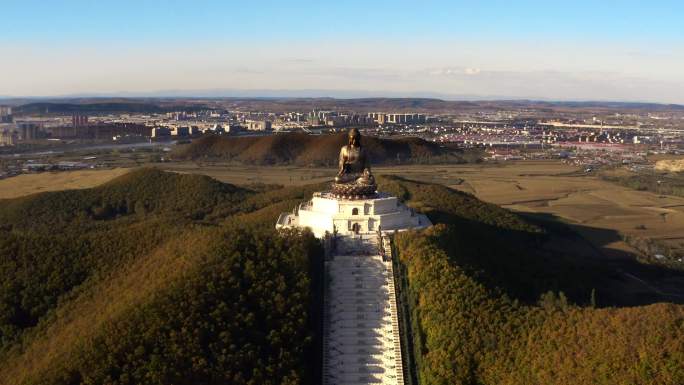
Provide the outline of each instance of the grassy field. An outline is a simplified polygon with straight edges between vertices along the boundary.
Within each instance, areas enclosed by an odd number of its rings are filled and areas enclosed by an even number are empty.
[[[575,167],[552,162],[518,162],[499,167],[448,167],[446,172],[441,175],[447,185],[450,178],[461,178],[463,182],[451,187],[476,194],[479,198],[517,211],[555,216],[582,227],[615,231],[621,234],[662,240],[674,247],[684,248],[684,198],[637,191],[605,181],[593,176],[579,174]],[[629,248],[619,239],[604,237],[610,232],[596,231],[585,231],[585,235],[594,243],[608,249],[624,250]]]
[[[332,169],[318,168],[306,168],[294,166],[249,166],[226,163],[206,162],[197,163],[195,162],[174,162],[157,165],[165,170],[183,173],[200,173],[221,181],[240,185],[251,184],[278,184],[287,186],[308,184],[322,182],[332,179],[336,171]]]
[[[67,172],[55,172],[32,174],[24,174],[14,177],[0,180],[0,199],[8,199],[41,192],[74,189],[80,189],[94,187],[104,183],[116,177],[126,173],[131,169],[121,168],[114,169],[92,170],[82,170]]]
[[[660,195],[644,191],[637,191],[602,180],[597,177],[582,174],[576,167],[553,161],[527,161],[493,165],[489,164],[441,165],[403,165],[399,167],[375,167],[374,173],[401,175],[410,179],[443,184],[475,195],[479,198],[520,212],[556,217],[574,225],[576,230],[598,247],[602,248],[607,256],[636,251],[620,239],[625,235],[662,240],[675,249],[684,249],[684,198]],[[224,163],[175,162],[154,164],[169,171],[205,174],[221,181],[237,184],[268,184],[299,185],[329,181],[335,173],[334,169],[316,168],[247,166]],[[42,191],[92,187],[124,173],[125,169],[82,171],[25,175],[0,181],[0,198],[9,198]]]
[[[581,225],[578,229],[586,237],[606,250],[608,255],[613,251],[635,251],[612,233],[662,240],[676,248],[684,248],[684,198],[659,195],[643,191],[637,191],[602,180],[596,177],[580,173],[576,167],[553,161],[527,161],[495,165],[445,165],[437,166],[407,165],[399,167],[375,167],[375,173],[401,175],[410,179],[443,184],[453,188],[472,193],[481,199],[521,212],[550,215],[561,218],[570,223]],[[259,183],[293,185],[322,182],[330,179],[335,174],[335,169],[314,169],[294,167],[248,167],[225,164],[212,164],[174,163],[164,169],[182,172],[199,172],[223,181],[240,184]]]

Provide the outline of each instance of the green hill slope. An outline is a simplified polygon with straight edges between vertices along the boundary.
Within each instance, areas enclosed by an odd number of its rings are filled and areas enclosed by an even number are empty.
[[[5,202],[0,210],[3,225],[0,234],[0,274],[6,278],[0,288],[0,383],[233,383],[237,384],[313,383],[317,360],[314,351],[317,325],[320,245],[309,233],[278,236],[272,228],[272,217],[266,219],[258,213],[293,205],[310,192],[305,189],[280,189],[280,194],[258,193],[222,183],[200,176],[172,174],[149,169],[136,171],[94,189],[39,194]]]
[[[550,251],[545,244],[550,234],[497,207],[480,202],[470,195],[450,190],[443,186],[419,184],[395,178],[389,184],[412,205],[422,208],[438,225],[426,231],[402,233],[395,237],[403,280],[403,301],[411,318],[412,344],[419,384],[684,384],[684,306],[664,303],[630,308],[595,308],[590,304],[594,289],[610,278],[612,273],[598,264],[588,264],[570,251]]]
[[[309,232],[276,233],[272,223],[280,212],[289,210],[325,186],[317,185],[257,191],[218,182],[207,177],[140,169],[93,189],[44,193],[0,202],[0,368],[0,384],[316,384],[320,378],[320,349],[322,249]],[[420,384],[681,384],[684,380],[684,306],[665,303],[639,307],[611,308],[605,283],[613,273],[599,264],[590,264],[562,247],[548,248],[558,230],[541,226],[504,209],[439,185],[419,183],[396,177],[378,177],[381,188],[402,198],[408,205],[426,213],[438,225],[425,231],[400,233],[395,238],[403,304],[410,313],[411,347]],[[602,308],[594,307],[595,293]]]

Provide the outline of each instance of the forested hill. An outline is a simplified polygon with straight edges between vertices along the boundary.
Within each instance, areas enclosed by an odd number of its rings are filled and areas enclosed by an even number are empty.
[[[634,293],[620,291],[624,282],[604,261],[586,258],[575,244],[583,241],[563,233],[563,228],[539,227],[508,211],[439,185],[421,184],[394,177],[384,181],[383,187],[404,198],[410,205],[427,213],[436,226],[425,231],[401,233],[395,237],[398,255],[397,270],[402,271],[402,302],[410,317],[412,368],[419,384],[539,384],[604,384],[608,385],[657,384],[684,384],[684,305],[668,303],[618,308],[613,306],[622,295],[633,301]],[[654,267],[644,267],[663,277],[682,273]],[[651,299],[651,303],[668,300],[666,296]]]
[[[178,216],[199,219],[218,209],[242,201],[252,193],[248,190],[220,182],[204,176],[166,173],[152,169],[144,169],[130,172],[96,188],[80,190],[61,191],[32,195],[16,199],[3,201],[0,213],[0,223],[16,229],[29,230],[56,230],[71,226],[96,226],[104,223],[108,220],[123,219],[136,214],[142,216],[148,213],[159,216]]]
[[[311,194],[311,188],[283,189],[263,193],[221,183],[204,176],[167,173],[151,169],[137,170],[94,189],[43,193],[0,202],[0,316],[0,384],[76,384],[81,383],[150,384],[298,384],[317,383],[319,303],[322,249],[310,233],[276,235],[272,222],[277,215]]]
[[[261,190],[221,183],[204,176],[177,174],[142,168],[93,189],[43,193],[0,202],[0,384],[319,384],[323,257],[320,243],[308,231],[277,233],[272,226],[278,214],[309,198],[321,185]],[[557,230],[534,223],[504,209],[442,186],[378,175],[379,186],[431,217],[436,226],[425,231],[400,233],[395,238],[403,305],[408,309],[413,370],[422,384],[684,384],[684,306],[673,304],[612,308],[616,288],[607,286],[615,272],[579,259],[562,245],[549,249]]]
[[[249,137],[205,136],[185,146],[180,146],[172,156],[177,159],[210,160],[228,160],[251,164],[275,165],[282,164],[292,164],[304,166],[337,166],[339,150],[347,141],[347,133],[328,135],[311,135],[291,133],[289,134]],[[364,136],[361,142],[371,154],[373,164],[398,163],[463,162],[477,158],[471,154],[465,155],[460,151],[418,138],[410,138],[388,139]]]

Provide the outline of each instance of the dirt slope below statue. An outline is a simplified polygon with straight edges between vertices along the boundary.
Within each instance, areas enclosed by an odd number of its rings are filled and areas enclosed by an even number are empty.
[[[252,137],[233,137],[205,136],[177,149],[172,156],[176,159],[197,160],[228,160],[251,164],[287,164],[325,166],[337,165],[339,150],[346,142],[347,134],[320,135],[288,134]],[[462,152],[417,138],[386,139],[373,137],[364,137],[362,144],[368,148],[373,164],[394,163],[422,163],[465,162]]]

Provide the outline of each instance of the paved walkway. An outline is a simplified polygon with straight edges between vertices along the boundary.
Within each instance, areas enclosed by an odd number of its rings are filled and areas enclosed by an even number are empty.
[[[403,384],[400,341],[398,331],[394,283],[391,260],[386,261],[379,255],[373,237],[363,239],[343,238],[338,241],[338,253],[325,263],[328,283],[325,292],[324,357],[324,385],[352,384]]]

